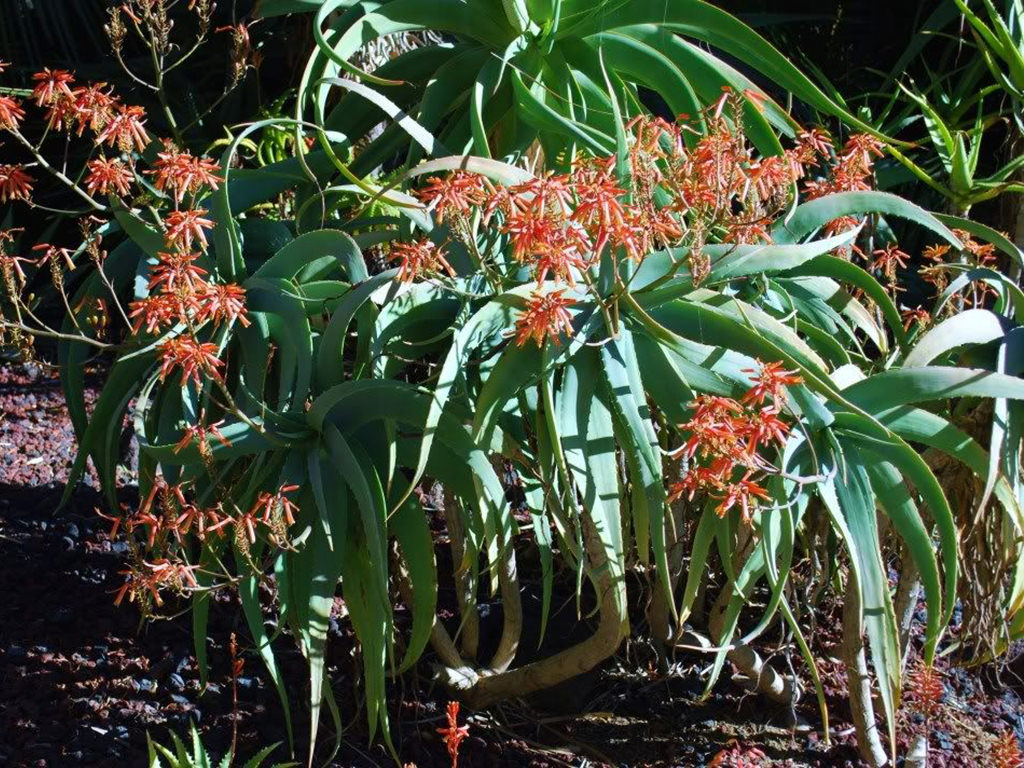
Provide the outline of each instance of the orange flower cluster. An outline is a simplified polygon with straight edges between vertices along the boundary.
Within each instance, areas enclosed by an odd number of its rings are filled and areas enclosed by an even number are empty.
[[[997,265],[996,245],[975,241],[969,232],[961,229],[954,229],[953,233],[964,246],[963,251],[953,254],[951,244],[936,244],[925,248],[922,253],[927,264],[919,269],[919,274],[923,280],[933,286],[937,293],[942,293],[949,285],[949,264],[958,262],[971,268],[984,269],[994,269]],[[996,292],[994,287],[983,281],[973,281],[967,288],[959,293],[956,301],[946,305],[950,314],[966,309],[983,307]]]
[[[113,523],[109,536],[113,539],[121,528],[130,535],[137,531],[143,532],[148,559],[140,555],[133,566],[122,572],[127,578],[118,591],[114,603],[119,604],[126,596],[145,607],[151,602],[159,606],[162,602],[160,591],[168,588],[180,593],[197,587],[193,574],[197,566],[188,564],[180,558],[186,536],[192,534],[200,543],[210,537],[221,537],[231,528],[235,539],[246,550],[247,545],[255,543],[258,529],[266,529],[271,542],[281,545],[287,540],[288,528],[295,523],[296,506],[287,495],[299,489],[297,485],[283,485],[274,493],[262,492],[248,511],[236,511],[234,515],[225,513],[222,504],[201,508],[189,501],[182,485],[170,485],[157,476],[149,493],[136,511],[125,517],[103,514],[98,509],[96,514]],[[228,444],[217,428],[219,423],[211,426],[189,428],[177,450],[197,438],[205,440],[211,435]]]
[[[141,152],[149,145],[150,137],[145,128],[146,118],[145,110],[141,107],[123,104],[105,82],[76,86],[75,73],[65,70],[47,68],[33,75],[34,87],[30,98],[36,106],[45,110],[48,129],[82,136],[89,130],[97,146],[105,144],[125,153]],[[86,168],[85,186],[89,193],[128,195],[134,176],[130,166],[119,160],[110,160],[101,156],[90,161]],[[11,200],[29,201],[34,182],[21,165],[0,165],[0,202]],[[0,100],[0,131],[18,132],[25,117],[24,104],[15,96],[1,95]]]
[[[21,121],[25,115],[24,111],[20,103],[16,98],[4,95],[0,95],[0,130],[17,130]]]
[[[210,437],[214,438],[225,447],[231,447],[231,442],[218,430],[225,422],[221,420],[211,424],[206,424],[205,411],[200,412],[199,424],[186,426],[182,438],[174,447],[174,453],[176,454],[188,447],[195,441],[201,453],[209,452]]]
[[[927,328],[932,323],[932,317],[930,312],[922,308],[906,308],[901,313],[903,321],[904,330],[909,332],[912,327]]]
[[[183,386],[191,379],[197,388],[202,387],[201,373],[212,379],[221,380],[221,376],[217,369],[224,364],[218,357],[218,348],[216,344],[200,342],[190,336],[180,336],[163,341],[158,347],[161,364],[161,380],[165,379],[174,369],[181,368],[181,382]]]
[[[777,156],[759,157],[748,144],[742,129],[742,106],[756,94],[742,95],[728,89],[701,117],[702,129],[683,116],[676,123],[640,116],[628,125],[630,190],[619,186],[616,157],[577,156],[568,173],[545,175],[507,186],[496,186],[483,176],[465,171],[428,179],[417,195],[439,224],[447,224],[453,236],[466,240],[471,253],[476,253],[475,226],[491,227],[508,242],[511,264],[498,264],[504,274],[519,266],[527,266],[540,287],[547,280],[573,287],[605,252],[639,262],[658,247],[686,247],[695,284],[707,277],[711,264],[701,252],[705,242],[769,242],[771,225],[794,195],[797,182],[832,153],[831,138],[820,128],[799,133],[794,147]],[[537,291],[517,324],[517,343],[532,339],[540,344],[569,330],[565,308],[571,302],[560,294]],[[866,186],[873,157],[880,153],[878,141],[860,135],[849,140],[830,181],[808,182],[811,193]],[[401,262],[400,278],[406,282],[451,271],[442,246],[423,240],[394,246],[391,258]]]
[[[162,558],[152,562],[142,560],[140,565],[119,571],[122,575],[126,576],[126,580],[116,593],[114,604],[119,606],[127,595],[130,602],[137,602],[144,606],[150,600],[158,606],[162,605],[161,590],[170,588],[177,592],[199,587],[193,572],[199,567]]]
[[[16,234],[21,230],[0,230],[0,274],[5,288],[9,295],[16,295],[18,286],[24,286],[27,276],[20,265],[24,263],[32,263],[32,259],[25,257],[19,256],[9,251]]]
[[[760,454],[762,449],[785,443],[790,427],[781,417],[786,387],[801,383],[801,378],[778,363],[760,363],[757,370],[744,371],[754,374],[753,385],[741,400],[721,396],[701,395],[691,404],[691,419],[678,427],[690,437],[672,455],[684,459],[689,468],[680,481],[669,487],[669,501],[684,497],[691,500],[700,492],[717,500],[716,512],[721,517],[734,508],[740,509],[743,521],[748,523],[761,502],[769,500],[769,493],[760,483],[763,476],[774,469]]]
[[[90,194],[99,193],[103,195],[116,194],[126,198],[130,193],[130,188],[135,178],[130,168],[122,160],[100,157],[87,163],[88,174],[85,181],[86,187]]]
[[[47,121],[51,129],[61,131],[74,131],[81,137],[87,129],[94,134],[96,145],[106,144],[125,152],[144,151],[150,140],[145,128],[146,116],[143,108],[124,104],[104,82],[74,88],[75,76],[70,71],[45,69],[33,75],[35,86],[31,96],[38,107],[47,109]]]
[[[932,666],[922,664],[908,676],[906,698],[909,705],[917,712],[927,718],[934,717],[938,712],[944,696],[944,688],[941,674]]]
[[[145,127],[147,115],[142,107],[124,104],[105,82],[76,86],[76,76],[70,71],[45,69],[31,76],[35,84],[31,97],[36,106],[47,110],[47,124],[50,129],[75,134],[80,137],[89,130],[97,146],[105,145],[129,156],[127,161],[100,156],[88,162],[84,184],[90,194],[129,196],[135,178],[133,152],[142,153],[152,141]],[[186,194],[196,195],[206,189],[216,190],[221,180],[215,175],[219,167],[213,161],[176,150],[165,142],[165,151],[158,154],[152,170],[146,172],[154,176],[156,189],[169,193],[178,207]],[[28,200],[33,181],[19,165],[0,166],[0,203],[10,199]],[[4,95],[0,97],[0,130],[18,131],[25,116],[24,106],[16,97]]]
[[[872,186],[873,167],[876,159],[884,156],[882,141],[867,134],[855,134],[849,138],[842,148],[836,154],[836,162],[830,166],[829,176],[806,181],[803,186],[803,194],[808,199],[814,199],[837,193],[870,190]],[[830,235],[842,233],[857,226],[860,220],[854,216],[845,216],[834,220],[826,225],[826,233]],[[821,134],[807,138],[815,146],[831,148],[830,144],[823,146]],[[856,246],[845,249],[848,256],[850,250],[864,256]]]
[[[217,190],[222,179],[215,174],[221,169],[218,164],[206,158],[196,157],[186,151],[178,151],[171,145],[165,142],[165,151],[158,154],[152,170],[145,172],[155,177],[154,185],[159,191],[171,193],[178,206],[186,194],[196,195],[205,188]]]
[[[547,338],[557,345],[562,334],[572,335],[571,316],[567,308],[575,302],[564,297],[564,290],[558,290],[545,294],[535,290],[526,308],[518,317],[516,323],[516,344],[521,346],[531,339],[540,347]]]
[[[209,271],[201,265],[208,245],[206,233],[214,228],[214,222],[206,217],[206,209],[195,207],[179,207],[188,195],[194,200],[205,189],[216,189],[222,180],[216,176],[219,166],[212,161],[175,150],[165,143],[165,151],[159,154],[152,170],[145,172],[155,176],[155,186],[173,198],[176,208],[163,216],[166,251],[158,253],[158,263],[150,269],[148,287],[153,293],[130,304],[129,317],[134,321],[133,332],[159,333],[180,324],[187,332],[161,342],[159,348],[162,378],[180,369],[182,384],[190,380],[199,388],[205,379],[221,381],[219,370],[223,365],[216,344],[200,341],[196,334],[201,326],[208,322],[215,326],[237,322],[247,327],[244,288],[237,284],[208,281]],[[98,174],[110,166],[95,167],[92,176],[98,185],[109,181]]]
[[[444,249],[427,239],[423,239],[409,243],[398,243],[393,246],[390,255],[391,261],[399,261],[401,265],[399,270],[398,279],[403,282],[410,283],[420,276],[439,273],[442,269],[450,275],[455,276],[454,271],[445,257]]]
[[[1024,768],[1024,758],[1017,738],[1012,729],[1006,728],[996,739],[991,752],[992,768]]]
[[[18,200],[29,201],[35,180],[24,170],[24,165],[14,164],[0,165],[0,203],[5,203],[9,200]]]

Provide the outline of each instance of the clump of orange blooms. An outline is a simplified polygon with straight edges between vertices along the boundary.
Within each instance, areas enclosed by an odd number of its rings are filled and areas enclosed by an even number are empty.
[[[207,234],[215,224],[197,204],[203,195],[217,190],[222,182],[217,162],[180,150],[167,140],[149,170],[142,170],[140,154],[153,141],[146,129],[146,113],[141,107],[124,104],[106,83],[78,84],[74,72],[45,69],[33,75],[32,103],[44,112],[47,129],[80,137],[90,132],[94,145],[114,149],[118,156],[100,154],[85,165],[82,187],[75,189],[99,211],[107,207],[90,196],[99,194],[130,201],[141,175],[153,176],[153,188],[166,196],[149,206],[159,218],[154,224],[162,230],[167,245],[150,272],[149,295],[132,303],[123,315],[134,333],[158,334],[179,327],[177,334],[160,345],[162,373],[166,376],[176,369],[198,385],[202,375],[216,381],[221,363],[216,345],[202,338],[204,325],[212,328],[237,321],[247,326],[244,289],[239,285],[212,279],[206,258]],[[35,258],[12,253],[15,230],[0,230],[0,272],[7,297],[16,308],[20,306],[19,289],[26,285],[26,266],[48,267],[54,284],[63,296],[63,269],[75,269],[70,250],[43,243],[34,247]],[[21,164],[0,164],[0,203],[12,200],[30,201],[35,181]],[[26,116],[25,105],[14,96],[0,96],[0,131],[7,131],[31,151],[36,151],[19,130]],[[101,271],[103,254],[98,251],[98,238],[87,238],[86,248]],[[17,330],[20,313],[13,323],[4,322],[0,330]]]
[[[992,768],[1024,768],[1024,758],[1017,738],[1012,729],[1005,729],[996,739],[991,752]]]
[[[261,492],[247,510],[239,509],[230,502],[221,501],[207,506],[200,506],[190,496],[186,483],[170,484],[158,475],[153,481],[149,493],[136,510],[122,515],[108,515],[97,510],[97,514],[113,524],[109,534],[112,539],[123,529],[132,548],[132,564],[121,573],[127,578],[117,592],[115,602],[119,604],[127,597],[130,602],[138,602],[143,609],[163,604],[161,591],[185,592],[199,587],[194,575],[198,566],[186,562],[184,554],[191,540],[202,542],[223,537],[230,531],[239,550],[245,555],[256,541],[259,532],[264,531],[268,540],[276,546],[288,546],[288,528],[294,524],[297,507],[289,495],[298,490],[297,485],[283,485],[275,492]],[[218,429],[222,422],[208,426],[189,428],[176,450],[186,446],[193,440],[216,439],[226,446],[231,444]],[[141,533],[138,542],[132,534]]]
[[[566,308],[573,299],[545,289],[546,282],[576,290],[605,252],[638,264],[656,250],[671,248],[683,251],[695,286],[708,278],[713,266],[703,247],[709,243],[770,243],[772,226],[793,199],[802,183],[804,197],[869,188],[873,160],[881,154],[881,143],[869,136],[853,136],[837,154],[827,133],[819,128],[798,133],[793,146],[779,155],[761,156],[750,146],[742,128],[742,106],[755,95],[728,90],[700,116],[700,124],[683,116],[675,122],[640,116],[628,123],[628,190],[619,179],[616,156],[578,155],[565,173],[545,173],[514,185],[497,185],[484,176],[463,170],[428,179],[416,194],[439,224],[447,225],[451,239],[464,241],[471,253],[477,253],[475,235],[482,226],[508,244],[508,262],[489,264],[483,254],[481,268],[493,267],[506,277],[525,266],[538,284],[517,325],[516,343],[555,341],[572,331]],[[401,279],[407,282],[451,274],[450,264],[443,258],[445,244],[423,240],[394,246],[392,258],[401,262]],[[840,232],[858,224],[854,218],[832,222],[829,229]]]
[[[922,664],[914,670],[908,677],[906,699],[912,709],[927,718],[932,718],[939,712],[945,692],[941,674],[934,666]]]
[[[156,344],[161,379],[172,378],[198,389],[223,383],[222,347],[214,338],[214,332],[234,323],[248,325],[243,286],[219,279],[207,254],[208,234],[216,226],[199,202],[223,183],[217,162],[181,149],[165,139],[148,169],[140,154],[152,144],[143,108],[124,103],[106,83],[78,84],[72,71],[44,69],[34,75],[30,103],[42,111],[47,131],[64,132],[69,140],[87,135],[100,152],[86,163],[77,193],[99,212],[130,205],[134,195],[145,191],[140,182],[146,175],[152,178],[149,226],[163,234],[164,248],[148,272],[147,293],[123,310],[115,294],[112,299],[131,335],[164,336]],[[157,475],[140,507],[126,516],[110,516],[114,529],[143,534],[138,544],[130,537],[134,555],[115,601],[138,601],[144,608],[161,604],[161,589],[188,590],[197,588],[196,567],[184,559],[187,535],[202,541],[230,529],[245,553],[263,527],[270,540],[285,545],[296,508],[288,496],[294,485],[260,495],[250,510],[225,510],[223,503],[201,506],[189,498],[184,485],[170,485]],[[20,294],[30,278],[28,268],[46,268],[65,301],[64,272],[75,268],[75,251],[46,243],[34,246],[29,257],[14,251],[17,230],[0,230],[0,277],[16,318],[0,317],[0,333],[10,332],[13,340],[26,347]],[[212,462],[212,442],[231,446],[221,430],[225,420],[209,422],[203,409],[195,424],[185,424],[175,453],[195,445],[207,466]],[[30,202],[36,180],[20,164],[0,164],[0,203],[15,199]],[[0,131],[8,132],[31,153],[39,152],[21,133],[28,105],[16,97],[0,96]],[[101,237],[93,233],[96,221],[89,219],[83,225],[84,248],[101,274],[106,253],[100,250]],[[107,303],[80,304],[70,316],[78,328],[78,316],[86,312],[106,312]],[[235,412],[227,394],[220,410]],[[93,324],[96,329],[109,326],[105,316]],[[113,198],[107,206],[93,195]]]
[[[745,371],[753,375],[753,385],[741,400],[715,395],[700,395],[690,404],[691,419],[678,427],[688,438],[671,456],[682,460],[687,468],[681,480],[669,487],[669,501],[684,497],[692,501],[698,493],[718,501],[714,510],[721,517],[734,508],[739,509],[743,522],[749,522],[761,503],[771,499],[762,479],[777,470],[760,455],[763,449],[784,443],[791,427],[782,419],[786,387],[801,384],[801,378],[778,363],[760,363],[758,369]]]

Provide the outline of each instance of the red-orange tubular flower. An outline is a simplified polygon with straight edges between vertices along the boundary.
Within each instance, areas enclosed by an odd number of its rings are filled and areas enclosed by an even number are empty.
[[[918,712],[928,718],[934,717],[940,709],[945,692],[941,673],[932,666],[923,664],[908,674],[906,697],[908,703]]]
[[[426,238],[415,242],[407,243],[397,243],[392,246],[389,260],[401,262],[398,278],[400,281],[408,283],[425,274],[435,274],[443,270],[454,277],[455,273],[445,256],[444,249]]]
[[[458,701],[451,701],[447,706],[446,712],[447,720],[447,726],[437,730],[446,746],[451,763],[451,768],[457,768],[461,742],[469,736],[469,726],[458,726],[458,719],[460,705]]]
[[[468,215],[477,207],[483,205],[487,199],[487,190],[479,174],[458,171],[446,177],[429,177],[427,183],[418,193],[419,199],[433,209],[437,224],[441,224],[453,214]]]
[[[181,298],[174,294],[155,294],[133,302],[129,306],[130,317],[134,322],[132,331],[137,334],[144,324],[148,333],[157,333],[161,328],[172,326],[177,322],[186,323],[188,318],[185,305]]]
[[[752,380],[754,384],[743,399],[744,403],[762,404],[767,400],[771,400],[776,408],[781,407],[783,402],[785,387],[801,384],[803,379],[793,371],[785,370],[783,364],[779,362],[771,362],[765,363],[758,361],[759,369],[743,369],[743,372],[755,374]]]
[[[771,500],[768,491],[750,479],[749,471],[742,479],[727,486],[721,502],[717,505],[715,510],[719,517],[724,517],[732,507],[740,508],[741,517],[744,522],[749,522],[757,509],[760,501]]]
[[[106,144],[111,147],[116,147],[125,152],[129,152],[134,149],[141,152],[145,149],[149,142],[149,136],[145,129],[145,112],[142,107],[119,105],[116,112],[96,139],[96,145]]]
[[[1024,758],[1017,738],[1012,728],[1006,728],[998,737],[992,747],[991,756],[991,768],[1024,768]]]
[[[195,194],[205,188],[217,190],[222,179],[215,174],[221,169],[218,164],[208,159],[194,156],[188,151],[177,152],[172,146],[167,146],[164,152],[159,153],[152,169],[146,173],[155,176],[154,185],[158,190],[171,194],[177,204],[180,204],[186,194]]]
[[[70,250],[66,248],[61,248],[45,243],[40,243],[32,247],[33,252],[41,252],[42,254],[39,258],[37,263],[41,266],[51,263],[57,264],[61,259],[69,270],[75,270],[75,265]]]
[[[17,130],[21,121],[25,114],[20,101],[12,96],[0,95],[0,130]]]
[[[196,319],[199,323],[210,319],[217,325],[224,323],[231,323],[237,320],[242,326],[249,327],[250,323],[246,316],[245,299],[245,290],[242,286],[235,284],[208,284],[204,292],[197,298],[198,306],[196,313]]]
[[[33,74],[32,78],[36,83],[32,93],[32,97],[40,107],[50,106],[62,96],[70,98],[72,94],[70,86],[76,79],[71,72],[64,70],[52,70],[45,68],[40,72]]]
[[[183,386],[191,379],[198,388],[203,384],[199,376],[201,372],[219,381],[221,376],[217,369],[225,365],[218,357],[218,346],[212,343],[201,343],[188,336],[182,336],[167,340],[158,346],[161,364],[160,376],[162,381],[177,368],[181,369],[181,382]]]
[[[543,345],[544,341],[550,338],[557,346],[561,334],[572,335],[571,315],[567,308],[575,303],[572,299],[564,298],[565,289],[546,293],[534,292],[526,308],[517,319],[516,324],[517,333],[515,342],[519,347],[531,339],[539,346]]]
[[[103,131],[113,118],[118,99],[109,92],[107,84],[102,82],[85,87],[81,87],[73,89],[71,104],[74,114],[74,120],[77,125],[77,135],[81,136],[87,128],[97,134]]]
[[[87,165],[88,173],[85,180],[86,187],[90,194],[98,193],[104,195],[115,193],[121,196],[126,196],[130,194],[130,186],[134,179],[132,171],[120,160],[101,157],[90,161]]]
[[[167,240],[169,247],[185,251],[191,251],[195,242],[201,251],[205,251],[207,246],[205,230],[214,229],[214,221],[203,217],[207,212],[204,208],[171,211],[164,218],[164,223],[167,229]]]
[[[29,200],[33,186],[34,180],[24,169],[23,165],[8,164],[10,165],[0,165],[0,202],[6,202],[10,200]]]
[[[594,242],[593,248],[594,254],[600,254],[613,235],[623,241],[623,234],[631,234],[631,227],[627,213],[621,201],[626,192],[618,186],[614,173],[614,157],[586,164],[573,172],[573,184],[578,200],[571,219],[580,224]]]
[[[226,422],[221,420],[211,424],[202,424],[202,413],[200,423],[186,426],[181,440],[174,447],[172,451],[176,454],[188,447],[194,442],[201,444],[208,443],[210,437],[216,438],[224,447],[231,447],[231,442],[220,432],[219,427]]]
[[[159,264],[152,268],[148,285],[150,289],[159,287],[168,293],[172,293],[179,289],[193,292],[205,286],[203,275],[207,274],[206,270],[194,263],[202,256],[198,253],[168,253],[160,252],[159,256],[160,260]]]
[[[299,489],[299,485],[282,485],[276,493],[263,492],[259,495],[250,513],[252,515],[259,515],[260,520],[265,524],[270,525],[277,509],[279,510],[289,525],[293,525],[295,521],[294,512],[298,511],[298,507],[285,495]]]
[[[669,487],[668,500],[672,502],[684,496],[690,500],[700,491],[719,501],[714,510],[720,517],[738,508],[743,522],[749,522],[761,503],[770,500],[770,495],[759,479],[775,470],[771,463],[760,455],[760,449],[784,444],[791,427],[780,418],[785,386],[801,383],[801,379],[792,372],[784,370],[781,363],[759,363],[757,369],[746,369],[746,373],[756,373],[753,386],[740,401],[723,396],[699,395],[691,405],[691,419],[678,428],[690,436],[672,455],[690,462],[698,459],[702,464],[689,467],[681,479]],[[734,479],[739,470],[743,471],[742,478]]]

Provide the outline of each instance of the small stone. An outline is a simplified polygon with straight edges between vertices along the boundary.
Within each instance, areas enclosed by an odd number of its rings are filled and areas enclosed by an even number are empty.
[[[6,652],[6,658],[11,663],[17,664],[25,660],[27,656],[27,652],[25,648],[17,645],[10,645]]]
[[[153,681],[145,678],[141,678],[133,681],[133,685],[137,686],[137,690],[144,692],[154,693],[157,689],[157,684]]]
[[[168,677],[168,684],[171,690],[178,692],[185,691],[185,682],[181,675],[175,672]]]

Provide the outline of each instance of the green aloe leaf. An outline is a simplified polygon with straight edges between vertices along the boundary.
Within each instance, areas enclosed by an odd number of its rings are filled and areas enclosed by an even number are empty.
[[[434,624],[437,599],[437,576],[432,535],[423,511],[418,503],[408,500],[390,517],[389,528],[397,538],[408,572],[409,581],[413,594],[411,606],[413,627],[404,658],[398,668],[400,674],[413,666],[426,648]]]
[[[601,346],[601,360],[600,373],[607,390],[616,425],[615,433],[628,449],[625,453],[636,489],[633,495],[634,509],[634,528],[639,556],[645,563],[652,549],[657,572],[667,595],[671,593],[664,524],[666,502],[659,441],[653,425],[640,375],[632,333],[621,327],[619,337]],[[677,618],[674,600],[671,606],[673,618]]]

